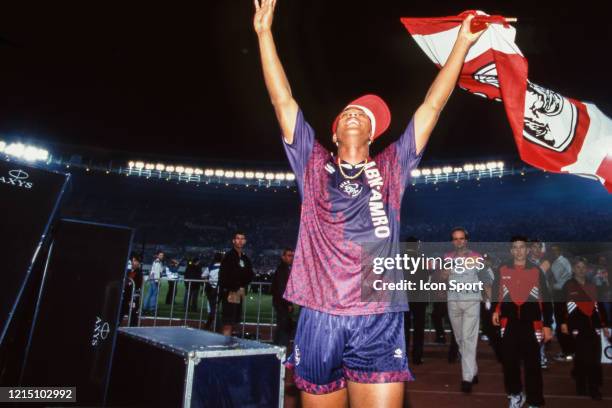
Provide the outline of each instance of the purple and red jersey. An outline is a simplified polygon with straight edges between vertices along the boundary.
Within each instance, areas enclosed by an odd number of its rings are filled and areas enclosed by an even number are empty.
[[[302,112],[298,111],[292,145],[284,142],[284,147],[295,176],[302,201],[299,235],[292,269],[284,296],[289,301],[315,310],[338,315],[362,315],[407,310],[407,302],[377,302],[365,301],[362,297],[362,245],[368,245],[368,256],[387,257],[393,258],[397,254],[400,232],[400,210],[403,193],[410,179],[410,174],[420,161],[422,154],[417,155],[416,150],[413,120],[407,127],[401,137],[364,165],[354,166],[343,162],[341,174],[337,158],[316,141],[313,129],[305,120]],[[357,178],[349,179],[362,170],[361,166],[366,167]]]

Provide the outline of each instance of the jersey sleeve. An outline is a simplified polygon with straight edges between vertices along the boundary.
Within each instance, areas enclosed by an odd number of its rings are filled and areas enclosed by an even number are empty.
[[[380,161],[389,160],[393,161],[392,166],[397,170],[400,175],[400,180],[402,191],[406,188],[411,178],[411,172],[418,166],[423,154],[423,150],[417,155],[416,148],[414,121],[414,116],[398,140],[386,148],[377,158]]]
[[[291,167],[295,175],[300,194],[303,198],[303,190],[305,171],[308,161],[312,153],[314,144],[314,131],[304,118],[302,111],[298,109],[292,144],[288,143],[282,138],[285,151]]]

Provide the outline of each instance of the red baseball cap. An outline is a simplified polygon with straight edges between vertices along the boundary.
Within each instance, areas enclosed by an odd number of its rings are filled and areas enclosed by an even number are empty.
[[[387,130],[390,124],[391,116],[390,110],[384,100],[377,95],[367,94],[356,99],[349,103],[342,111],[352,107],[361,109],[369,118],[371,122],[373,137],[375,139]],[[334,121],[332,127],[332,133],[336,133],[337,125],[340,117],[340,113]]]

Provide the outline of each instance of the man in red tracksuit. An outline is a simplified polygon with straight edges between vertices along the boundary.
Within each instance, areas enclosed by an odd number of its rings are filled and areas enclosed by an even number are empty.
[[[552,337],[551,327],[553,312],[551,298],[544,275],[538,266],[527,260],[528,250],[526,237],[513,237],[511,249],[512,258],[510,262],[501,265],[495,280],[492,293],[494,302],[493,324],[501,327],[501,351],[505,385],[510,401],[509,408],[522,407],[525,402],[525,396],[522,391],[521,376],[521,360],[524,364],[526,399],[530,407],[544,406],[543,385],[540,363],[540,341],[548,342]]]
[[[564,334],[572,335],[575,341],[576,349],[572,374],[576,382],[576,390],[578,395],[589,395],[595,400],[601,400],[602,396],[599,388],[602,384],[601,349],[601,341],[600,332],[603,328],[607,338],[610,333],[606,327],[606,318],[605,309],[597,301],[597,288],[594,284],[587,282],[586,277],[588,269],[588,263],[586,259],[581,257],[575,259],[572,264],[573,278],[567,281],[563,288],[565,310],[562,315],[561,330]]]

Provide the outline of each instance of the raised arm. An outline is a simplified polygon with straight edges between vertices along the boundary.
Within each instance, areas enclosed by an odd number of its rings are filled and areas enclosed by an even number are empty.
[[[285,140],[290,145],[293,141],[293,135],[298,108],[297,102],[293,99],[290,86],[283,68],[277,53],[271,29],[276,1],[277,0],[254,0],[255,7],[254,28],[257,33],[260,51],[262,67],[266,86]]]
[[[466,56],[470,48],[485,30],[475,33],[470,32],[470,25],[473,15],[470,15],[464,19],[456,41],[449,57],[445,64],[439,72],[427,93],[424,102],[417,110],[414,116],[415,138],[417,154],[419,154],[426,145],[431,133],[436,125],[440,114],[447,102],[457,82]]]

